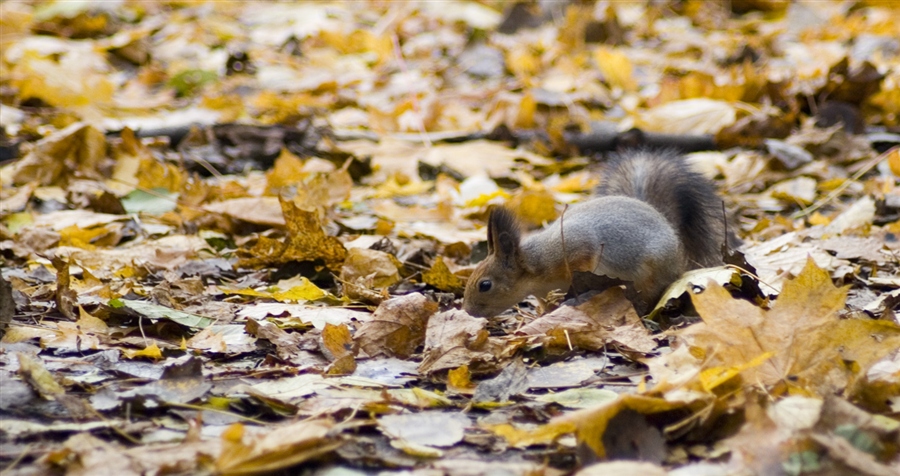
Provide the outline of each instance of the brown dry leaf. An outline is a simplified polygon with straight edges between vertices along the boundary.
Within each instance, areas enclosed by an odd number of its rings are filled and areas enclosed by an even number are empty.
[[[257,303],[253,305],[244,306],[238,313],[238,317],[261,320],[269,316],[276,317],[275,321],[286,327],[295,328],[302,328],[312,326],[321,331],[328,322],[334,325],[346,324],[350,325],[354,322],[367,322],[371,317],[371,313],[346,308],[334,307],[321,307],[304,304]]]
[[[335,237],[326,235],[316,211],[309,211],[301,209],[291,202],[282,199],[280,201],[285,219],[288,235],[283,241],[261,236],[252,248],[242,250],[243,256],[242,265],[253,267],[285,263],[292,261],[312,261],[318,259],[322,259],[330,269],[337,270],[346,258],[347,252],[340,240]]]
[[[291,361],[300,355],[307,339],[298,333],[289,333],[270,322],[264,321],[257,321],[253,319],[248,319],[246,325],[247,333],[261,339],[271,342],[276,348],[276,355],[280,358],[287,361]],[[326,361],[322,358],[323,363]]]
[[[239,423],[232,425],[222,434],[223,444],[222,451],[215,462],[215,468],[219,474],[231,476],[260,474],[267,473],[290,467],[326,454],[340,447],[343,441],[329,433],[335,424],[330,420],[305,420],[278,427],[262,435],[246,436],[243,425]]]
[[[375,214],[383,218],[396,222],[446,222],[452,217],[453,209],[447,203],[440,203],[435,207],[413,206],[407,207],[401,206],[390,200],[377,200],[372,205],[372,209]]]
[[[698,401],[691,404],[680,401],[643,395],[623,394],[613,401],[597,407],[573,412],[551,421],[548,425],[567,426],[575,428],[578,441],[588,447],[599,460],[607,457],[609,448],[605,447],[609,441],[606,434],[608,425],[615,422],[616,415],[631,413],[636,413],[642,415],[651,415],[659,413],[678,411],[698,411],[710,403]],[[631,443],[637,448],[647,443],[643,441],[635,441]]]
[[[75,291],[70,288],[70,261],[55,256],[52,260],[52,263],[57,272],[57,278],[56,301],[57,307],[62,314],[73,321],[77,320],[75,313],[75,308],[77,304],[77,297]]]
[[[100,337],[108,335],[109,329],[107,324],[102,320],[92,316],[79,306],[79,319],[75,322],[60,322],[56,323],[57,332],[52,336],[41,336],[41,345],[46,348],[82,352],[86,350],[97,350],[101,348],[101,342]]]
[[[34,253],[43,253],[51,248],[58,246],[61,236],[55,231],[42,227],[30,226],[26,226],[20,230],[16,236],[17,240],[13,244],[11,248],[14,254],[19,257],[24,258],[32,257]]]
[[[234,355],[243,353],[252,352],[257,349],[256,338],[249,335],[245,330],[245,326],[233,324],[227,325],[212,325],[205,328],[188,340],[186,344],[187,348],[202,351],[206,351]]]
[[[33,390],[46,399],[59,402],[69,413],[72,418],[83,419],[95,414],[89,404],[78,396],[67,394],[65,389],[55,380],[52,374],[48,371],[39,357],[19,352],[16,354],[19,365],[18,374],[30,385]]]
[[[57,256],[66,257],[93,271],[96,277],[101,280],[128,277],[139,274],[136,268],[141,268],[151,272],[161,270],[172,270],[186,263],[209,246],[206,241],[197,236],[185,235],[173,235],[154,240],[146,240],[138,242],[131,242],[126,245],[100,251],[94,251],[68,247],[60,247],[56,249]]]
[[[613,474],[620,476],[665,476],[670,473],[661,466],[652,463],[635,461],[611,461],[590,465],[578,471],[574,476],[603,476]]]
[[[70,179],[73,174],[77,173],[81,176],[89,176],[97,173],[97,169],[106,152],[106,141],[103,132],[89,125],[82,123],[75,123],[50,135],[34,144],[33,149],[24,157],[10,166],[2,175],[4,185],[13,184],[18,185],[35,182],[45,185],[54,185]]]
[[[350,162],[348,161],[345,167],[329,173],[321,173],[315,174],[310,178],[298,183],[296,195],[292,199],[295,205],[302,209],[308,209],[327,208],[348,199],[353,183],[351,176],[347,171]]]
[[[853,203],[830,221],[830,223],[825,227],[825,231],[830,234],[834,234],[843,233],[849,230],[860,228],[870,225],[875,218],[876,214],[876,205],[874,200],[870,197],[863,197]]]
[[[60,246],[72,246],[91,251],[96,249],[97,246],[114,246],[118,244],[122,235],[122,231],[124,227],[121,223],[114,222],[106,225],[87,229],[74,226],[63,229],[59,231],[60,237]]]
[[[495,142],[476,140],[457,144],[440,144],[429,148],[422,159],[422,161],[434,166],[444,165],[461,173],[467,177],[484,174],[494,177],[500,177],[508,175],[516,166],[516,159],[524,159],[534,165],[546,165],[553,163],[545,157],[519,149],[513,150]]]
[[[728,444],[733,453],[733,458],[746,461],[744,465],[758,474],[776,471],[782,471],[782,462],[787,460],[792,449],[798,446],[794,444],[789,444],[792,434],[789,428],[781,428],[767,415],[765,410],[756,402],[751,400],[745,409],[747,422],[741,428],[740,432],[728,440]]]
[[[187,180],[187,174],[183,169],[174,164],[162,162],[152,157],[142,157],[137,173],[138,181],[137,188],[144,190],[162,189],[172,192],[177,192],[181,190]]]
[[[357,347],[354,342],[348,327],[343,324],[335,326],[327,323],[321,334],[322,342],[321,342],[323,353],[328,359],[332,361],[332,365],[328,368],[327,373],[331,375],[348,375],[353,373],[356,368],[355,356],[357,352]]]
[[[761,243],[750,244],[746,248],[747,260],[756,268],[760,282],[765,283],[767,290],[779,292],[787,279],[800,274],[806,265],[809,258],[814,259],[817,266],[827,270],[835,270],[850,263],[845,260],[839,259],[826,251],[818,247],[815,241],[804,240],[801,234],[797,232],[789,232]]]
[[[665,104],[648,109],[639,116],[635,124],[649,131],[653,131],[672,134],[714,134],[735,122],[737,113],[735,107],[728,102],[702,98],[697,98],[670,102]]]
[[[470,369],[477,363],[482,364],[495,361],[496,357],[492,352],[493,348],[488,341],[489,334],[485,327],[487,320],[472,317],[460,310],[451,310],[436,314],[429,319],[425,339],[424,359],[419,366],[419,372],[426,374],[457,368],[463,365],[468,365]]]
[[[372,287],[379,289],[390,287],[400,281],[399,269],[400,264],[396,257],[383,251],[359,248],[353,248],[348,251],[347,256],[341,269],[340,277],[342,281],[355,283],[360,278],[371,282]]]
[[[35,391],[43,397],[50,400],[65,394],[65,390],[53,377],[46,369],[39,358],[23,353],[16,353],[19,364],[19,375],[28,382]]]
[[[809,259],[805,268],[796,279],[786,282],[782,293],[769,311],[743,300],[735,299],[719,285],[712,283],[704,293],[692,295],[692,300],[704,322],[684,330],[681,334],[691,345],[700,348],[709,363],[727,367],[739,366],[771,352],[772,357],[762,365],[744,370],[745,381],[770,385],[780,384],[797,390],[825,394],[844,388],[854,373],[843,361],[854,361],[863,372],[873,363],[900,345],[900,327],[885,322],[855,319],[840,320],[836,314],[844,305],[847,288],[835,288],[828,275]]]
[[[91,474],[114,474],[122,476],[138,476],[144,473],[140,469],[136,468],[134,462],[117,446],[106,442],[85,432],[74,435],[66,441],[63,448],[46,455],[46,462],[56,466],[64,467],[68,474],[84,475]]]
[[[286,225],[281,203],[277,197],[245,197],[221,201],[208,204],[203,206],[203,209],[215,213],[219,213],[237,219],[252,223],[275,227],[282,227]]]
[[[885,237],[871,237],[840,236],[826,239],[822,241],[821,245],[823,249],[835,252],[838,259],[861,259],[881,264],[885,264],[893,248],[894,252],[900,248],[900,244],[894,243],[892,247]]]
[[[429,319],[438,309],[438,305],[422,294],[415,293],[390,299],[381,303],[370,320],[364,323],[356,333],[355,338],[362,350],[370,357],[384,355],[405,358],[409,358],[425,340],[426,329]]]
[[[115,222],[127,220],[127,216],[103,213],[98,213],[88,210],[66,210],[49,213],[46,213],[36,217],[33,225],[36,227],[48,227],[58,232],[71,227],[86,229],[107,225]]]
[[[107,182],[107,186],[119,196],[123,196],[133,191],[139,182],[141,164],[146,160],[152,160],[152,153],[149,148],[143,145],[131,129],[126,127],[121,133],[121,142],[115,143],[111,151],[115,164],[111,178]]]
[[[807,177],[798,177],[777,184],[770,188],[770,193],[773,197],[784,201],[790,204],[800,204],[804,206],[811,204],[814,200],[816,196],[816,188],[817,182],[813,178]]]
[[[0,191],[0,216],[5,216],[12,213],[16,213],[24,211],[28,203],[31,199],[32,195],[39,184],[36,182],[31,182],[18,187],[19,188],[4,186]]]
[[[620,287],[614,287],[590,298],[587,302],[574,306],[563,306],[519,329],[518,334],[529,336],[543,336],[547,345],[556,348],[575,348],[593,351],[603,349],[608,343],[615,343],[635,351],[645,353],[652,352],[657,345],[641,322],[631,303]]]
[[[65,108],[89,108],[106,105],[111,102],[115,87],[106,70],[106,63],[100,51],[96,51],[91,48],[72,48],[60,55],[46,56],[32,50],[26,51],[24,55],[16,61],[13,70],[14,85],[20,90],[19,94],[25,98],[38,98],[49,104]]]

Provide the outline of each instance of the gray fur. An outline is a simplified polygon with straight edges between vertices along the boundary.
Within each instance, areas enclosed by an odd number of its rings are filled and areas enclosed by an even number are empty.
[[[727,238],[721,198],[717,195],[714,184],[702,175],[692,170],[682,156],[672,151],[659,151],[639,150],[619,155],[608,164],[598,191],[598,195],[621,195],[635,198],[648,203],[661,212],[675,228],[683,245],[688,269],[723,265],[721,246],[728,240],[729,246],[736,247],[741,242],[729,231]]]
[[[676,279],[685,268],[679,241],[675,231],[661,213],[646,203],[630,197],[620,196],[606,196],[592,199],[570,207],[562,217],[563,230],[559,220],[523,240],[521,251],[525,267],[533,274],[538,276],[550,274],[545,270],[570,262],[570,271],[584,271],[646,285],[646,291],[654,294],[663,292],[654,282],[663,282],[667,285]],[[536,283],[532,293],[541,296],[558,287],[558,283],[543,280]],[[653,265],[648,260],[662,261]],[[588,268],[582,267],[583,263],[590,263]],[[650,276],[653,272],[660,276]]]

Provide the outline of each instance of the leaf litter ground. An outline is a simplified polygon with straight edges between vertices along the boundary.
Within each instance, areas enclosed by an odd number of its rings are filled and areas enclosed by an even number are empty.
[[[0,294],[0,461],[6,474],[367,474],[411,471],[418,474],[896,474],[900,469],[900,327],[895,311],[900,300],[900,149],[900,10],[887,2],[549,2],[539,5],[496,2],[239,3],[10,1],[0,4],[2,75],[0,79],[0,260],[3,264]],[[646,317],[634,312],[627,287],[527,303],[494,319],[473,318],[458,309],[463,285],[484,253],[487,207],[505,203],[536,228],[591,194],[606,154],[622,144],[668,146],[688,151],[692,166],[717,181],[744,244],[725,267],[688,272]]]

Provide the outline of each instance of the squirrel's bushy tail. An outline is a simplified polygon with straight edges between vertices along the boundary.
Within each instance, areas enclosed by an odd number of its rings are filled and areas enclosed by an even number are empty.
[[[664,215],[678,232],[684,251],[688,269],[723,265],[721,248],[727,238],[730,247],[741,243],[729,228],[727,237],[721,198],[717,195],[714,184],[704,176],[692,170],[682,155],[673,151],[665,150],[636,150],[617,155],[607,164],[598,193],[602,195],[623,195],[639,199],[650,204]]]

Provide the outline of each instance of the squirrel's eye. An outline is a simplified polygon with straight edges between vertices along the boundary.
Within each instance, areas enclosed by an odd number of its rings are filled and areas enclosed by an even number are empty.
[[[486,279],[479,282],[479,292],[487,292],[491,289],[492,285],[491,281]]]

